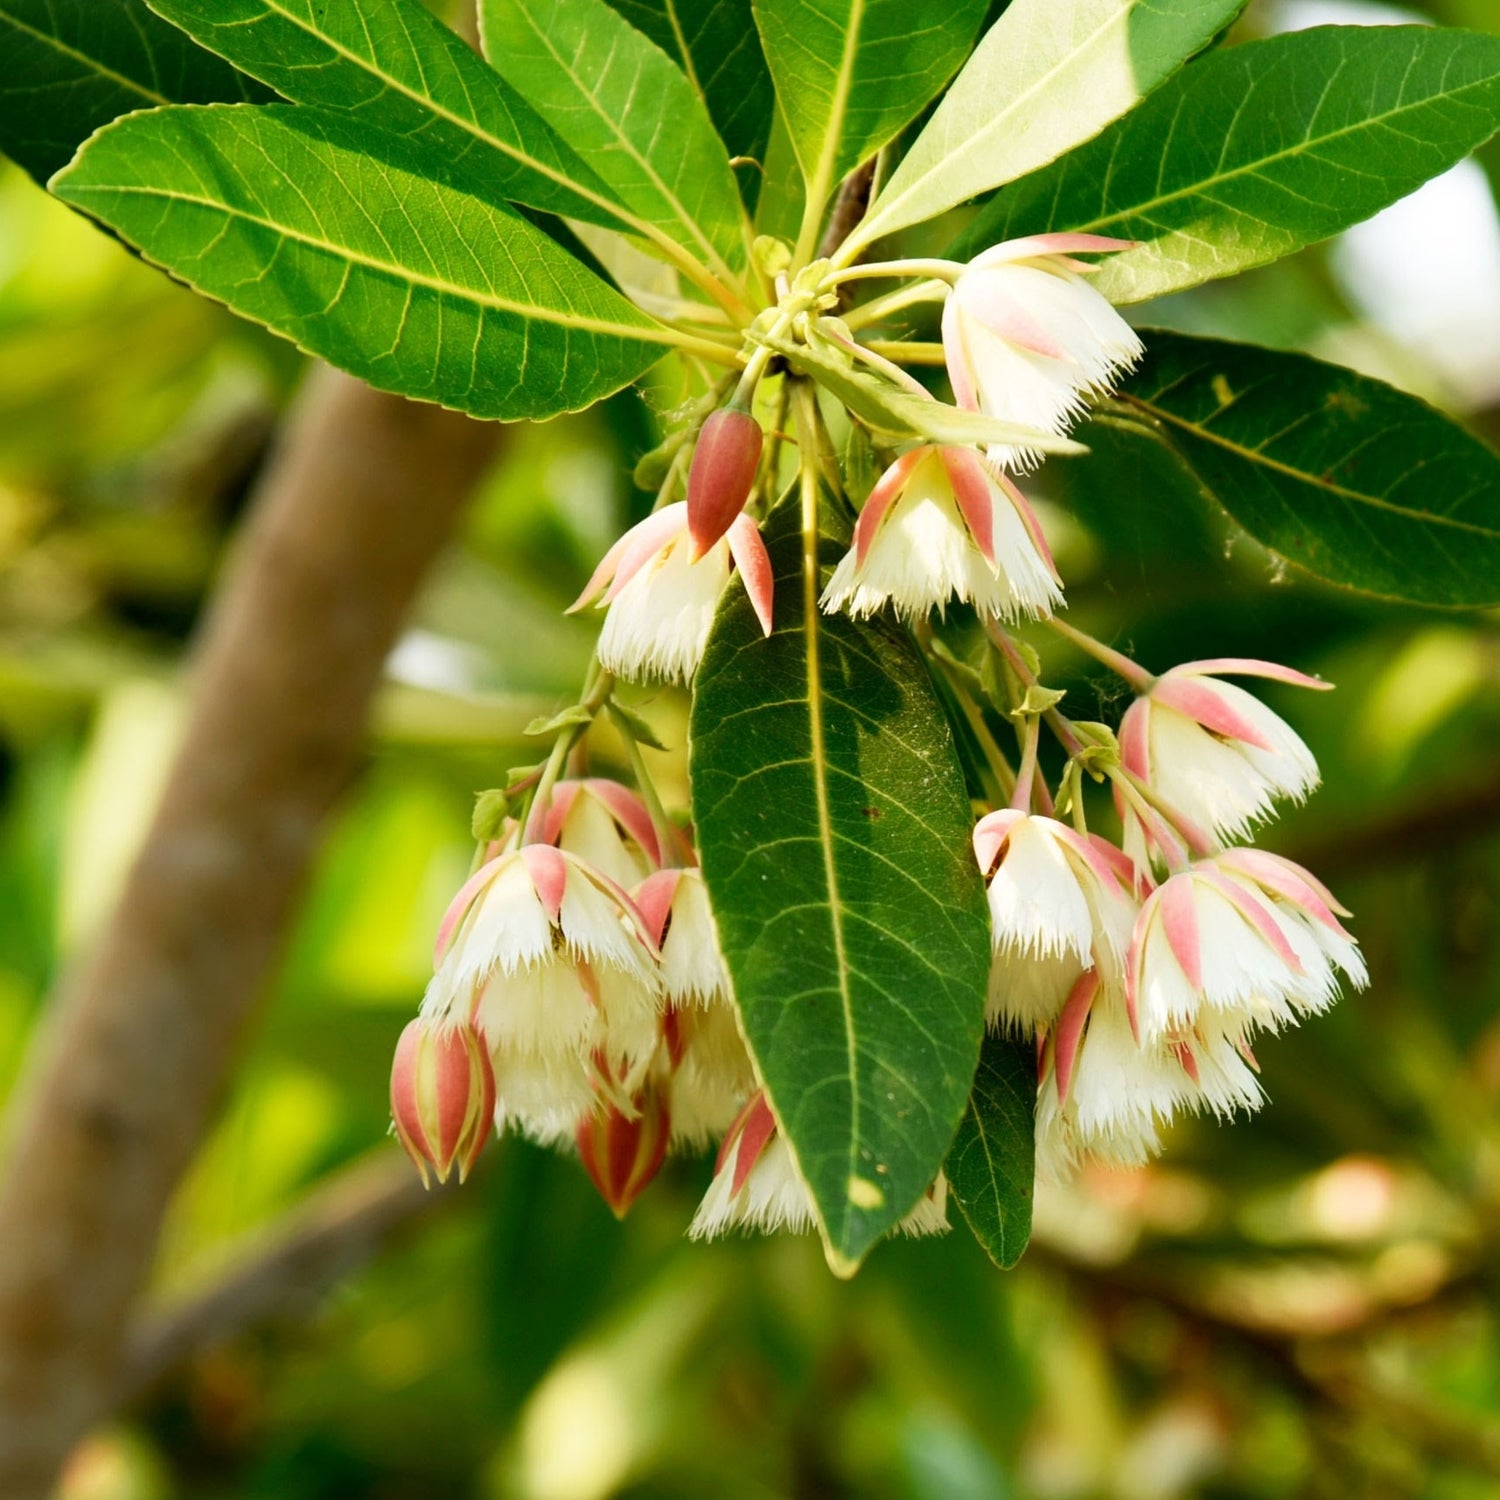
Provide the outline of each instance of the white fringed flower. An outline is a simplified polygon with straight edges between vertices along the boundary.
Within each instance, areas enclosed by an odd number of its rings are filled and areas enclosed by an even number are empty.
[[[1123,855],[1100,839],[1082,834],[1054,819],[1005,808],[982,818],[973,832],[974,853],[987,880],[994,952],[986,1020],[1028,1035],[1054,1022],[1081,975],[1098,967],[1107,982],[1119,984],[1137,906],[1131,890],[1131,870]]]
[[[1231,1030],[1208,1023],[1190,1033],[1141,1044],[1133,1033],[1123,995],[1111,988],[1091,997],[1081,1018],[1070,1017],[1047,1042],[1037,1106],[1037,1156],[1039,1173],[1052,1180],[1066,1180],[1085,1159],[1122,1167],[1141,1165],[1161,1152],[1160,1131],[1180,1112],[1210,1112],[1219,1117],[1257,1109],[1264,1100],[1244,1042]]]
[[[481,868],[457,894],[438,931],[434,976],[424,998],[421,1015],[433,1021],[466,1020],[479,1027],[490,1049],[497,1090],[497,1121],[515,1120],[544,1140],[570,1135],[589,1093],[596,1059],[605,1058],[627,1071],[645,1062],[657,1047],[662,1002],[655,953],[638,912],[624,890],[576,857],[540,843],[505,851]]]
[[[680,1007],[700,1007],[725,1003],[729,995],[729,979],[720,948],[717,931],[701,872],[694,868],[671,868],[657,872],[636,888],[635,899],[649,933],[659,948],[662,985],[667,998]]]
[[[1127,965],[1127,1001],[1143,1043],[1213,1025],[1246,1037],[1254,1028],[1279,1028],[1326,1008],[1337,997],[1340,971],[1358,988],[1366,982],[1366,969],[1353,939],[1339,922],[1333,898],[1306,871],[1284,859],[1255,850],[1237,849],[1198,862],[1169,878],[1147,898],[1137,919]]]
[[[558,781],[549,800],[542,836],[543,842],[554,845],[626,889],[634,887],[662,863],[662,849],[648,809],[637,794],[616,781],[600,778]]]
[[[977,256],[960,274],[943,310],[942,334],[948,370],[958,405],[1006,421],[1061,435],[1081,410],[1085,395],[1106,392],[1115,376],[1135,363],[1144,351],[1141,340],[1110,303],[1084,280],[1095,268],[1074,258],[1075,254],[1126,249],[1130,242],[1077,233],[1057,233],[1001,243]],[[1007,468],[1028,468],[1040,461],[1040,454],[1029,448],[992,447],[990,459]]]
[[[608,552],[572,608],[576,611],[595,599],[608,608],[597,651],[601,665],[625,678],[660,678],[687,683],[697,669],[720,598],[736,566],[764,632],[771,633],[773,582],[768,556],[756,525],[748,516],[738,515],[724,536],[695,561],[685,501],[658,510],[622,536]]]
[[[840,561],[821,598],[825,612],[842,610],[857,618],[871,615],[890,603],[901,617],[912,621],[944,609],[952,598],[969,603],[986,619],[1012,619],[1021,614],[1048,615],[1062,600],[1061,590],[1046,541],[1025,497],[1004,474],[988,469],[975,452],[964,448],[924,445],[902,455],[885,471],[867,499],[856,526],[853,549]]]
[[[740,1227],[767,1233],[783,1230],[806,1233],[817,1227],[811,1194],[799,1175],[789,1147],[779,1134],[764,1092],[757,1092],[730,1128],[721,1147],[713,1179],[688,1231],[693,1238],[710,1238]],[[946,1232],[946,1180],[941,1176],[897,1227],[901,1232],[913,1236]]]
[[[1319,781],[1318,766],[1308,747],[1288,724],[1247,691],[1216,679],[1221,674],[1260,676],[1308,688],[1327,689],[1331,684],[1272,663],[1248,659],[1222,659],[1187,663],[1167,671],[1125,712],[1119,734],[1125,768],[1151,785],[1163,802],[1195,825],[1223,839],[1243,838],[1254,823],[1270,815],[1276,798],[1285,797],[1301,802]]]

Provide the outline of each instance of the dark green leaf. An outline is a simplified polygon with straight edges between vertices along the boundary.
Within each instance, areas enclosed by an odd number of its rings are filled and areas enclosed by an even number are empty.
[[[772,516],[768,540],[776,581],[776,630],[764,639],[744,593],[736,589],[720,613],[696,682],[690,737],[694,812],[704,872],[750,1045],[821,1215],[830,1263],[846,1273],[909,1211],[937,1174],[965,1105],[979,1047],[989,955],[987,901],[969,849],[970,810],[952,742],[918,653],[905,633],[883,619],[861,624],[816,610],[814,579],[803,580],[801,536],[793,507]]]
[[[1008,1269],[1018,1261],[1030,1237],[1034,1176],[1034,1110],[1036,1098],[1035,1048],[1006,1038],[987,1036],[983,1044],[973,1092],[945,1166],[950,1190],[976,1238],[998,1266]]]
[[[612,225],[620,222],[612,198],[594,172],[567,147],[503,79],[416,0],[150,0],[154,9],[205,45],[295,102],[344,110],[363,124],[417,141],[496,195],[540,209]]]
[[[130,117],[104,129],[52,184],[57,196],[103,221],[180,279],[382,389],[496,418],[540,417],[580,408],[635,378],[658,357],[671,336],[512,211],[449,181],[428,149],[334,114],[295,106],[171,107]]]
[[[908,0],[754,0],[754,11],[780,103],[813,200],[820,207],[840,179],[889,140],[933,98],[966,57],[986,12],[986,0],[948,0],[920,8]]]
[[[78,146],[96,129],[124,113],[165,104],[256,101],[272,95],[151,13],[142,0],[0,0],[0,54],[6,59],[0,81],[0,149],[42,183],[70,160]]]
[[[1243,0],[1016,0],[987,34],[880,195],[852,243],[859,247],[905,226],[925,220],[1037,168],[1089,138],[1132,107],[1214,37],[1244,6]]]
[[[493,67],[580,156],[589,162],[619,202],[641,221],[652,225],[722,276],[745,259],[742,205],[727,154],[699,94],[669,57],[602,0],[480,0],[480,15],[485,51]]]
[[[1334,583],[1375,595],[1450,608],[1500,604],[1500,456],[1419,399],[1368,378],[1305,356],[1157,331],[1146,334],[1148,356],[1111,409],[1126,416],[1117,436],[1167,444],[1208,495],[1254,538],[1287,562]]]
[[[1050,230],[1077,230],[1139,241],[1138,248],[1107,257],[1094,284],[1115,302],[1142,300],[1261,265],[1363,220],[1458,161],[1500,127],[1500,37],[1426,27],[1325,27],[1226,49],[1205,57],[1090,144],[1003,191],[966,232],[959,252],[966,255],[991,243]]]
[[[750,0],[609,0],[615,9],[679,63],[703,97],[713,122],[731,156],[751,158],[763,164],[774,112],[774,91],[753,21]],[[752,169],[745,182],[758,184],[759,174]],[[746,194],[753,204],[755,192]]]

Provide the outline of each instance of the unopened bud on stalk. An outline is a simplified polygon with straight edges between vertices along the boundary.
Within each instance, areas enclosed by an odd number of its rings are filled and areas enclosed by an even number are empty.
[[[636,1101],[637,1111],[633,1118],[608,1101],[602,1101],[596,1110],[584,1116],[577,1129],[577,1145],[582,1163],[599,1192],[617,1218],[623,1218],[660,1169],[665,1158],[670,1135],[670,1120],[665,1100],[659,1090],[648,1086]]]
[[[429,1167],[443,1183],[457,1164],[460,1182],[466,1178],[492,1129],[496,1098],[492,1067],[483,1038],[469,1025],[435,1025],[420,1017],[408,1023],[398,1042],[391,1077],[391,1110],[398,1137],[427,1185]]]
[[[747,504],[756,476],[764,440],[760,423],[747,411],[730,405],[713,412],[703,424],[691,460],[687,487],[688,528],[693,544],[693,559],[701,558],[725,533]]]

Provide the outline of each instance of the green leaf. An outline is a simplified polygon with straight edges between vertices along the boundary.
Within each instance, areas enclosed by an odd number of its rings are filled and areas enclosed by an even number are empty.
[[[1246,0],[1015,0],[983,40],[876,201],[851,246],[863,246],[902,227],[923,221],[1044,165],[1094,135],[1132,107],[1214,37],[1243,7]]]
[[[987,10],[986,0],[949,0],[917,7],[909,0],[754,0],[754,13],[784,115],[814,203],[821,207],[839,180],[888,141],[933,98],[967,55]]]
[[[151,13],[139,0],[0,0],[0,53],[6,61],[0,81],[0,149],[42,183],[71,159],[78,146],[96,129],[123,114],[168,103],[252,102],[272,95]]]
[[[752,17],[750,0],[609,0],[613,7],[678,63],[703,99],[714,125],[732,157],[747,157],[763,164],[774,112],[774,90]],[[760,175],[753,171],[745,181],[758,189]],[[753,205],[756,191],[746,195]]]
[[[1115,436],[1162,443],[1180,460],[1205,496],[1217,501],[1250,535],[1284,560],[1332,583],[1383,597],[1445,607],[1486,607],[1500,604],[1500,456],[1425,403],[1379,382],[1298,354],[1148,330],[1146,361],[1124,386],[1106,421],[1124,420]]]
[[[1140,241],[1138,248],[1107,257],[1094,284],[1117,303],[1142,300],[1264,264],[1365,219],[1452,165],[1500,127],[1500,37],[1426,27],[1325,27],[1225,49],[1196,62],[1159,93],[1092,143],[1001,193],[962,238],[968,249],[1049,230],[1078,230]]]
[[[539,209],[618,227],[621,216],[598,176],[554,134],[515,90],[417,0],[149,0],[155,10],[208,47],[294,102],[343,110],[363,124],[414,140],[445,159],[453,171],[482,182],[485,191]]]
[[[134,115],[105,128],[52,183],[58,197],[102,220],[178,278],[382,389],[496,418],[542,417],[582,407],[634,379],[658,357],[672,337],[511,210],[447,179],[429,149],[335,114],[294,106],[180,106]]]
[[[775,632],[764,639],[743,591],[735,589],[720,611],[696,682],[690,730],[693,806],[704,872],[750,1047],[821,1216],[830,1264],[846,1273],[910,1210],[941,1167],[968,1096],[980,1043],[989,954],[987,900],[969,848],[971,814],[950,734],[910,636],[884,619],[859,624],[817,611],[817,578],[805,578],[796,510],[789,505],[772,516],[767,539],[776,581]],[[825,566],[839,549],[825,542]]]
[[[701,97],[670,58],[602,0],[480,0],[481,33],[490,64],[592,168],[636,219],[652,224],[719,274],[744,261],[743,211],[733,171]]]
[[[945,1165],[951,1193],[976,1238],[998,1267],[1006,1270],[1017,1263],[1030,1237],[1034,1178],[1034,1109],[1036,1097],[1035,1048],[1003,1037],[985,1037],[973,1091]]]

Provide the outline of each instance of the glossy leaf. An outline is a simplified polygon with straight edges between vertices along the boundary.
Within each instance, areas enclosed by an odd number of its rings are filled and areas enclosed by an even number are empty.
[[[486,191],[539,209],[611,225],[620,222],[613,200],[594,172],[552,132],[523,99],[460,38],[416,0],[150,0],[154,9],[211,49],[295,102],[345,111],[361,123],[420,142],[445,159],[453,171],[472,176]]]
[[[484,49],[493,67],[592,168],[620,203],[720,272],[744,258],[742,207],[732,169],[700,95],[666,54],[602,0],[481,0],[480,11]]]
[[[424,147],[322,111],[293,106],[172,107],[129,117],[104,129],[52,183],[58,197],[104,221],[173,275],[378,387],[494,418],[541,417],[581,407],[629,382],[657,359],[671,336],[510,209],[445,180],[439,163]]]
[[[916,7],[911,0],[754,0],[754,11],[779,101],[814,201],[822,203],[840,179],[889,140],[935,96],[967,55],[987,10],[986,0],[948,0]]]
[[[1500,457],[1453,422],[1415,397],[1343,368],[1296,354],[1159,332],[1146,333],[1148,359],[1122,389],[1106,420],[1122,423],[1118,434],[1165,444],[1188,470],[1205,496],[1218,502],[1251,536],[1289,563],[1336,584],[1384,597],[1452,608],[1500,605]]]
[[[1243,7],[1245,0],[1015,0],[987,34],[876,201],[854,243],[862,245],[907,225],[923,221],[1044,165],[1094,135],[1132,107],[1211,40]]]
[[[1226,49],[1196,62],[1153,98],[1084,148],[1002,192],[964,236],[967,249],[1051,229],[1074,229],[1139,241],[1138,248],[1107,257],[1094,284],[1115,302],[1142,300],[1261,265],[1363,220],[1455,163],[1500,127],[1500,37],[1427,27],[1325,27]]]
[[[42,183],[70,160],[77,148],[94,130],[127,112],[166,104],[255,101],[272,95],[153,14],[141,0],[0,0],[0,53],[6,60],[0,79],[0,150]]]
[[[747,157],[763,165],[774,113],[775,93],[753,21],[750,0],[609,0],[614,9],[667,53],[683,70],[703,98],[714,125],[732,157]],[[759,185],[759,172],[751,167],[744,183]]]
[[[1030,1237],[1034,1180],[1034,1110],[1037,1090],[1034,1046],[1001,1037],[985,1037],[972,1094],[945,1166],[951,1193],[976,1238],[998,1266],[1008,1269],[1018,1261]]]
[[[970,809],[952,741],[919,656],[907,634],[883,619],[861,624],[819,613],[802,565],[801,537],[793,507],[772,517],[767,541],[776,577],[775,632],[764,639],[745,595],[736,588],[721,611],[696,681],[691,728],[693,803],[703,867],[748,1040],[821,1215],[830,1264],[846,1273],[910,1209],[940,1169],[968,1096],[980,1042],[989,952],[987,905],[969,847]],[[825,544],[828,567],[841,549]]]

